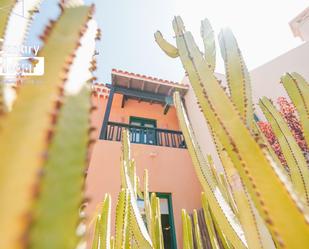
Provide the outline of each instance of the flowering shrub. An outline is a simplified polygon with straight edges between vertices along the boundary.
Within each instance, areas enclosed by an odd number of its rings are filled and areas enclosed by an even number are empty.
[[[283,117],[288,125],[293,135],[299,146],[303,152],[308,162],[309,156],[309,150],[304,137],[301,125],[298,119],[294,105],[288,101],[285,97],[280,97],[276,100],[279,106],[280,112]],[[258,125],[263,133],[267,139],[272,148],[277,155],[283,166],[288,167],[287,163],[282,152],[280,145],[272,129],[270,124],[268,122],[258,121]]]
[[[295,108],[293,104],[287,101],[287,99],[283,97],[279,97],[277,101],[279,105],[281,114],[283,116],[287,123],[289,127],[299,146],[305,154],[308,153],[308,148],[305,140],[304,137],[301,125],[296,114],[296,112]]]
[[[279,143],[272,129],[270,124],[267,122],[260,121],[259,120],[258,125],[263,133],[267,139],[267,140],[274,151],[277,155],[283,166],[287,167],[287,163],[283,154]]]

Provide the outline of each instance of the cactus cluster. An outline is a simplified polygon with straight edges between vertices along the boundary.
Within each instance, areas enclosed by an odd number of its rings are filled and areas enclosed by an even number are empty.
[[[309,85],[298,73],[288,73],[280,78],[297,112],[294,116],[288,116],[288,110],[283,110],[282,115],[270,100],[264,97],[260,100],[259,105],[263,112],[275,137],[272,141],[276,144],[276,150],[269,142],[268,137],[261,130],[254,117],[254,108],[251,95],[251,85],[248,71],[234,35],[229,29],[223,29],[219,35],[219,43],[222,57],[225,63],[226,75],[228,87],[227,91],[215,74],[216,52],[213,30],[207,20],[203,20],[201,24],[201,34],[204,44],[205,51],[201,52],[195,42],[191,33],[185,30],[184,23],[180,17],[174,17],[173,24],[177,46],[168,43],[159,31],[155,33],[155,40],[163,51],[172,58],[180,57],[182,63],[194,91],[201,111],[206,121],[216,147],[223,168],[223,172],[218,171],[214,166],[211,157],[202,153],[187,114],[185,106],[178,92],[174,92],[174,102],[176,106],[178,117],[192,161],[204,191],[202,196],[203,208],[206,219],[206,226],[210,237],[212,248],[303,248],[309,245],[308,192],[309,169],[307,160],[308,128],[309,124],[308,113]],[[187,213],[183,212],[184,238],[185,248],[198,248],[200,244],[198,223],[188,221]],[[299,127],[288,119],[295,120],[295,116],[299,117]],[[193,247],[192,238],[196,240]],[[287,165],[281,165],[284,160]]]
[[[0,102],[2,115],[0,119],[0,151],[1,155],[0,174],[0,189],[1,205],[0,218],[0,249],[36,248],[43,249],[68,248],[72,249],[84,245],[84,229],[83,218],[79,210],[84,200],[83,192],[86,168],[88,164],[88,150],[93,141],[91,137],[90,113],[92,108],[90,100],[90,90],[89,81],[92,76],[90,68],[92,64],[97,34],[97,26],[93,18],[94,7],[81,5],[72,0],[59,2],[61,13],[57,20],[51,20],[43,33],[41,37],[43,44],[38,56],[45,58],[45,74],[37,77],[41,83],[35,84],[28,83],[28,78],[23,78],[24,82],[17,87],[16,98],[13,105],[4,101]],[[38,8],[39,0],[27,1],[26,7],[27,13],[22,25],[17,27],[12,24],[12,19],[17,18],[11,13],[2,12],[0,22],[0,35],[4,35],[4,44],[15,41],[23,43],[33,14],[29,14],[33,8]],[[4,1],[14,9],[22,1]],[[6,93],[5,82],[1,82],[1,101]],[[16,38],[12,37],[12,33],[22,37]]]
[[[109,249],[132,248],[155,249],[164,249],[163,237],[161,225],[161,221],[160,202],[158,197],[152,192],[150,196],[148,185],[148,171],[145,169],[144,180],[143,194],[136,173],[135,161],[130,156],[130,147],[129,134],[127,130],[124,130],[122,136],[121,178],[121,190],[118,196],[116,208],[115,237],[110,237],[110,227],[111,197],[107,194],[104,199],[100,213],[97,215],[94,235],[92,245],[92,249]],[[138,199],[143,200],[144,204],[145,214],[144,221],[138,207],[137,202]]]
[[[215,76],[216,56],[215,37],[209,21],[205,19],[201,24],[201,34],[204,45],[204,54],[199,50],[190,32],[186,31],[182,19],[176,16],[173,22],[177,47],[165,40],[160,32],[155,33],[155,39],[163,51],[172,58],[180,57],[210,131],[223,167],[223,172],[218,171],[211,157],[202,153],[187,114],[185,106],[178,91],[173,94],[179,120],[194,167],[204,191],[201,196],[202,202],[202,214],[195,210],[192,215],[182,210],[184,248],[234,248],[241,249],[304,248],[309,246],[309,169],[308,165],[309,125],[309,85],[298,73],[288,73],[282,77],[281,81],[293,104],[280,100],[281,111],[267,98],[261,98],[259,105],[267,120],[267,129],[255,121],[249,73],[233,33],[228,29],[222,30],[219,36],[220,51],[225,64],[228,87],[227,92]],[[62,14],[55,20],[51,20],[40,37],[44,45],[37,55],[45,58],[45,74],[39,77],[41,84],[16,84],[12,87],[0,82],[0,195],[1,199],[0,220],[0,249],[56,249],[86,248],[84,214],[80,210],[85,200],[83,193],[85,176],[89,158],[88,148],[94,143],[89,117],[92,109],[89,82],[94,79],[92,73],[96,69],[95,52],[95,41],[100,38],[100,31],[92,17],[95,8],[83,5],[77,0],[62,1],[58,2]],[[136,174],[135,163],[130,154],[129,132],[125,130],[122,137],[121,188],[116,207],[115,237],[111,237],[111,197],[107,194],[104,198],[100,212],[97,216],[92,249],[142,248],[147,249],[164,249],[161,224],[160,201],[153,192],[150,196],[148,185],[148,174],[145,170],[143,188]],[[4,11],[0,17],[0,37],[4,39],[3,45],[16,41],[19,45],[25,41],[34,14],[38,11],[41,0],[32,0],[25,6],[26,14],[17,32],[14,26],[16,16]],[[18,8],[21,1],[4,0],[1,4]],[[145,217],[141,215],[137,204],[139,199],[144,201]],[[208,245],[203,241],[207,230]],[[14,79],[19,80],[17,74]]]

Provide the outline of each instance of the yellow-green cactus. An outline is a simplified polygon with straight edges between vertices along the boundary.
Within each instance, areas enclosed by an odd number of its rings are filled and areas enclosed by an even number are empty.
[[[234,247],[241,248],[245,248],[247,247],[243,232],[239,222],[236,216],[233,212],[230,206],[224,198],[216,183],[213,175],[210,168],[201,152],[196,140],[188,119],[186,115],[185,116],[185,111],[178,92],[175,92],[174,97],[174,102],[176,106],[178,119],[193,163],[196,172],[199,180],[205,192],[209,202],[209,204],[217,222],[229,241],[233,244]]]
[[[305,202],[309,203],[309,169],[307,165],[306,159],[297,143],[283,118],[273,105],[268,99],[264,97],[260,100],[259,105],[270,124],[278,140],[284,156],[287,162],[289,169],[289,174],[290,172],[292,182],[295,189],[301,196]]]
[[[183,247],[187,249],[192,249],[194,248],[193,241],[192,226],[192,222],[190,217],[185,210],[182,210],[182,218],[183,236]]]
[[[113,244],[110,248],[135,248],[164,249],[163,235],[161,222],[160,201],[153,192],[151,195],[151,200],[149,200],[148,177],[148,173],[145,169],[144,180],[144,191],[143,195],[138,193],[140,188],[138,178],[136,174],[136,169],[134,160],[130,156],[130,148],[129,133],[125,130],[122,135],[122,146],[121,167],[122,189],[119,195],[116,210],[116,221],[115,225],[116,229],[116,235]],[[144,200],[146,220],[143,220],[137,205],[137,198],[142,197]],[[98,247],[98,232],[95,230],[94,236],[92,244],[93,249]],[[101,233],[100,238],[104,237],[104,241],[109,240],[109,235],[102,236]],[[101,229],[100,232],[106,233],[106,229]]]
[[[1,248],[19,248],[27,241],[19,239],[25,235],[30,220],[32,203],[40,191],[40,181],[42,177],[42,166],[46,160],[47,156],[48,146],[52,139],[54,132],[55,124],[62,104],[63,82],[65,82],[66,73],[72,62],[74,52],[78,46],[78,41],[81,35],[84,33],[85,25],[91,14],[89,7],[79,7],[65,10],[65,13],[54,27],[46,44],[39,56],[46,57],[45,75],[40,78],[42,84],[28,84],[20,87],[18,98],[14,106],[14,110],[1,119],[0,141],[0,150],[2,155],[0,169],[0,193],[3,203],[0,215],[0,229],[2,236],[0,243]],[[59,47],[60,40],[62,45]],[[11,195],[12,191],[16,194]]]
[[[253,130],[255,129],[254,120],[253,109],[253,105],[251,95],[251,84],[247,67],[246,66],[236,40],[231,30],[226,28],[221,31],[219,35],[219,41],[221,52],[222,57],[225,63],[225,70],[231,99],[237,108],[240,113],[243,120],[248,127]]]
[[[99,214],[96,219],[94,235],[92,246],[92,249],[108,249],[112,248],[111,243],[110,230],[111,216],[110,218],[111,212],[111,199],[110,195],[105,195],[105,197],[102,204],[102,208]]]
[[[127,237],[129,233],[128,232],[130,224],[129,223],[130,207],[129,209],[130,201],[130,195],[128,190],[123,188],[119,194],[116,210],[116,217],[115,230],[116,228],[115,237],[115,248],[129,248],[130,244],[130,243]]]
[[[218,239],[217,238],[215,228],[211,214],[210,215],[209,205],[207,201],[207,198],[204,192],[202,194],[202,205],[206,223],[206,225],[208,232],[210,240],[211,245],[213,249],[218,249],[219,247]],[[224,248],[228,248],[227,244]]]
[[[283,76],[282,76],[281,80],[287,92],[298,112],[303,130],[304,135],[307,145],[309,145],[309,87],[308,83],[302,76],[297,73],[290,73],[292,74],[287,74]]]
[[[195,239],[196,243],[197,249],[203,249],[203,245],[202,243],[200,230],[199,226],[198,219],[197,211],[195,209],[193,212],[193,221],[195,233],[194,234]]]
[[[212,28],[208,19],[205,19],[201,21],[201,30],[200,30],[204,45],[204,57],[210,68],[214,71],[216,66],[216,52],[215,39],[214,32]]]
[[[282,248],[300,248],[304,245],[309,245],[309,228],[307,217],[306,208],[284,174],[280,174],[278,167],[270,156],[258,142],[253,134],[254,128],[251,124],[253,117],[245,109],[249,103],[246,100],[250,87],[238,94],[234,100],[228,96],[213,73],[207,62],[203,57],[190,32],[185,31],[184,24],[180,17],[175,17],[173,24],[179,56],[186,71],[202,112],[208,124],[211,133],[217,137],[237,170],[245,187],[253,201],[253,202],[272,235],[277,247]],[[236,46],[230,48],[232,53],[230,64],[232,66],[240,65],[232,72],[241,76],[231,79],[237,81],[241,78],[245,80],[248,76],[247,72],[239,72],[243,63],[243,58],[232,51],[238,52]],[[222,214],[214,214],[220,229],[225,229],[229,226],[223,226],[218,219],[226,217]],[[198,165],[198,157],[195,150],[191,150],[191,154],[193,162]],[[210,204],[215,201],[211,192],[204,188]],[[224,233],[230,243],[234,243],[240,239],[236,237],[232,238],[225,231]],[[243,94],[241,101],[237,105],[240,94]],[[226,51],[223,51],[223,58],[227,57]],[[233,45],[234,41],[226,40]],[[211,207],[212,213],[217,211]],[[232,84],[239,84],[239,82],[232,82]],[[187,144],[191,142],[186,140]],[[188,148],[190,152],[190,144]],[[187,138],[191,139],[189,135]]]
[[[94,231],[94,236],[92,242],[92,249],[98,249],[100,244],[99,245],[100,237],[100,220],[101,218],[99,214],[96,219],[96,221]]]

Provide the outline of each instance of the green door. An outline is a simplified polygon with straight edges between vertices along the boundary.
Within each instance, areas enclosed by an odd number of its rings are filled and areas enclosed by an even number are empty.
[[[157,193],[157,198],[158,196],[160,200],[161,216],[161,222],[164,241],[164,248],[167,249],[175,249],[177,248],[176,243],[176,239],[174,223],[173,211],[171,194],[165,193]]]
[[[156,129],[155,131],[156,125],[156,120],[143,118],[137,117],[130,117],[130,126],[131,141],[134,143],[151,144],[155,145],[156,143]]]
[[[177,249],[176,238],[173,213],[172,200],[171,194],[167,193],[156,193],[157,197],[159,197],[160,201],[161,217],[161,223],[163,235],[164,243],[164,249]],[[143,218],[143,219],[146,224],[146,218],[145,213],[144,202],[142,199],[138,199],[138,206]]]

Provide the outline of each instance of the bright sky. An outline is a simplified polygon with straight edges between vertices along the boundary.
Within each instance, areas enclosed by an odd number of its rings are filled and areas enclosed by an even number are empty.
[[[201,44],[200,33],[200,21],[207,16],[212,24],[217,35],[222,27],[229,26],[233,31],[238,41],[248,67],[252,69],[301,44],[300,38],[294,38],[289,26],[288,22],[308,6],[308,0],[86,0],[86,2],[96,2],[96,18],[102,31],[102,39],[97,49],[101,53],[98,57],[98,68],[97,77],[101,83],[110,83],[111,68],[115,68],[176,81],[180,81],[185,73],[179,59],[172,59],[166,56],[158,47],[154,41],[153,33],[159,29],[170,42],[175,42],[173,38],[172,20],[174,15],[181,15],[188,30],[192,31],[198,43]],[[46,0],[39,17],[41,22],[36,22],[36,28],[32,31],[32,35],[38,35],[40,29],[47,22],[42,20],[54,16],[57,8],[54,0]],[[218,57],[217,71],[224,72],[222,60]]]
[[[154,41],[153,34],[158,28],[169,41],[174,42],[171,22],[174,15],[181,15],[186,25],[186,29],[192,31],[198,43],[201,42],[199,30],[201,19],[207,17],[211,22],[217,35],[222,27],[229,26],[236,36],[248,67],[252,69],[301,44],[300,40],[292,35],[288,22],[308,6],[308,0],[189,0],[118,0],[108,1],[97,0],[97,18],[103,33],[102,42],[99,47],[100,52],[99,69],[99,81],[110,82],[110,72],[112,68],[116,68],[172,80],[180,81],[183,76],[183,69],[178,59],[171,59],[161,52]],[[224,72],[223,65],[219,56],[217,71]]]

